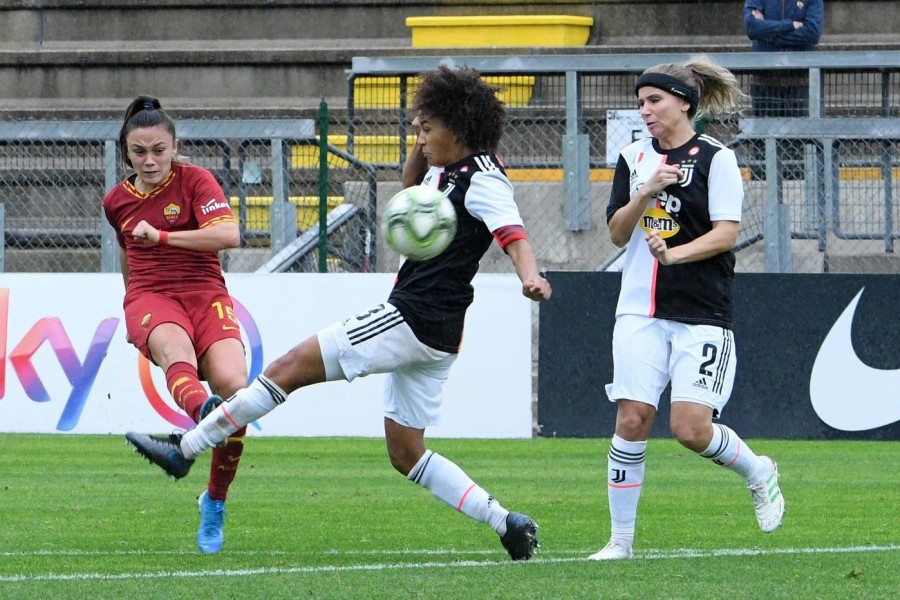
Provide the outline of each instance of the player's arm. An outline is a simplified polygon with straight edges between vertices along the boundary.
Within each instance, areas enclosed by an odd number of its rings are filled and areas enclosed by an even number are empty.
[[[655,231],[645,237],[652,255],[663,265],[670,265],[700,261],[720,254],[733,248],[737,238],[740,223],[735,221],[714,221],[710,231],[688,243],[671,248],[667,247],[666,241],[659,236],[659,232]]]
[[[549,282],[540,275],[536,260],[530,243],[523,231],[523,237],[519,237],[506,245],[504,249],[512,261],[518,276],[522,284],[522,294],[533,301],[549,300],[552,292]]]
[[[132,235],[139,243],[146,245],[165,245],[197,251],[217,251],[238,247],[240,243],[240,231],[238,225],[232,218],[213,221],[195,230],[176,231],[170,232],[159,230],[145,221],[141,221],[133,230]]]
[[[127,289],[130,273],[130,269],[128,264],[126,248],[119,246],[119,257],[120,269],[122,274],[125,287]]]
[[[776,38],[776,42],[781,45],[787,47],[805,47],[812,46],[818,43],[822,34],[824,18],[824,10],[821,2],[813,0],[807,6],[804,21],[794,21],[794,28],[789,31],[782,33]],[[800,24],[799,28],[796,23]]]
[[[656,171],[625,204],[615,210],[608,218],[608,223],[611,241],[618,247],[624,247],[630,239],[634,230],[652,198],[668,186],[677,183],[682,176],[678,165],[670,165],[662,163]],[[626,178],[630,171],[625,164]],[[617,164],[617,174],[621,168]],[[620,158],[620,162],[624,165],[624,161]]]
[[[417,142],[421,131],[417,115],[412,121],[412,125],[416,138],[416,142],[408,151],[407,157],[402,169],[402,182],[403,188],[409,187],[420,184],[428,168],[427,161],[423,153],[423,147]]]

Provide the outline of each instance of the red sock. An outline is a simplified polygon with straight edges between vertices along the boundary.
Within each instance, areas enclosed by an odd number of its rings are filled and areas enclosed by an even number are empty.
[[[187,362],[177,362],[170,365],[166,373],[167,386],[176,404],[186,412],[196,423],[199,419],[199,410],[203,403],[210,395],[199,379],[197,368]]]
[[[225,501],[229,487],[235,477],[244,446],[244,436],[247,428],[243,428],[227,438],[225,445],[214,449],[212,453],[210,469],[210,478],[208,488],[208,497],[214,500]]]

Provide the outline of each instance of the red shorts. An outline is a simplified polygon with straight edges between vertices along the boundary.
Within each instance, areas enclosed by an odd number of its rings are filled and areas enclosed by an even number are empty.
[[[142,293],[126,300],[124,308],[127,333],[133,345],[152,362],[152,358],[147,345],[149,335],[155,327],[163,323],[174,323],[184,329],[192,341],[197,358],[202,356],[213,343],[225,339],[232,338],[242,341],[238,322],[235,316],[232,301],[227,291],[222,290],[214,291],[195,291],[180,293]]]

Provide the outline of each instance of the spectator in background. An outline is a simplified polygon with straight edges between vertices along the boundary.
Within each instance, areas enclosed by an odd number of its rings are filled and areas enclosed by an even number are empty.
[[[799,51],[814,50],[822,34],[824,22],[823,0],[746,0],[744,11],[744,22],[746,34],[752,42],[752,50],[758,52]],[[787,71],[772,71],[756,75],[751,86],[751,99],[754,117],[800,117],[809,115],[808,96],[808,80],[805,72]]]
[[[240,234],[237,222],[222,188],[208,170],[182,162],[177,156],[179,143],[173,122],[155,98],[140,95],[127,108],[118,141],[124,164],[135,171],[109,191],[102,204],[107,218],[117,235],[121,268],[125,285],[124,311],[128,341],[165,373],[168,389],[177,405],[196,423],[216,407],[200,379],[205,378],[214,393],[227,397],[246,385],[248,376],[243,343],[219,262],[218,251],[239,245]],[[200,524],[196,539],[202,553],[216,553],[222,548],[226,496],[242,455],[244,428],[239,429],[213,451],[208,488],[199,496]]]

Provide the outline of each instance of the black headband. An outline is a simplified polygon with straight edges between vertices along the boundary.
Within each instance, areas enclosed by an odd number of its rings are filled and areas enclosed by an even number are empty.
[[[691,109],[696,109],[699,101],[699,91],[678,78],[666,74],[651,72],[640,75],[635,85],[635,94],[637,95],[640,88],[647,86],[655,87],[682,98],[690,103]]]

